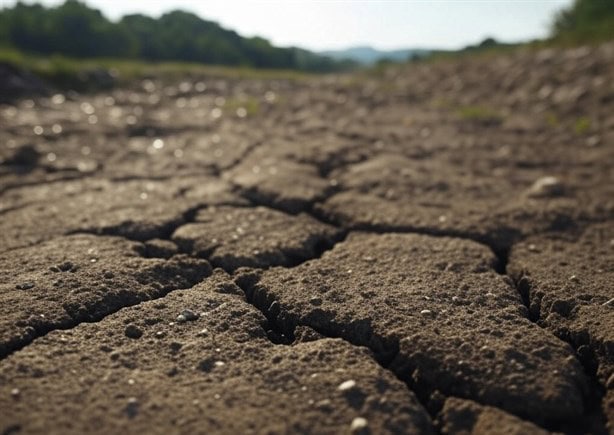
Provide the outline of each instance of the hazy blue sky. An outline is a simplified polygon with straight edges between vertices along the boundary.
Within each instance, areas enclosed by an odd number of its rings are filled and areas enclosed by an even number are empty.
[[[315,50],[345,47],[366,44],[383,49],[413,47],[459,48],[491,36],[504,41],[516,41],[546,36],[554,12],[570,4],[572,0],[441,0],[430,1],[406,0],[389,1],[381,0],[345,1],[323,0],[205,0],[201,1],[177,0],[90,0],[86,3],[100,9],[110,18],[115,19],[126,13],[140,12],[156,16],[168,10],[179,8],[194,12],[204,18],[216,21],[247,36],[260,35],[281,46],[295,45]],[[8,6],[14,4],[14,0],[0,0],[0,5]],[[50,5],[63,2],[56,0],[42,0],[44,4]]]

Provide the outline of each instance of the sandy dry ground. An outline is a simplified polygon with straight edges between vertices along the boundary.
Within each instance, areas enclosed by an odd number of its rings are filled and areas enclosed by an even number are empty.
[[[58,433],[369,433],[450,434],[613,433],[614,424],[614,44],[593,48],[526,52],[425,63],[368,73],[289,81],[190,77],[176,84],[152,79],[99,96],[58,95],[0,106],[0,429],[3,434]]]

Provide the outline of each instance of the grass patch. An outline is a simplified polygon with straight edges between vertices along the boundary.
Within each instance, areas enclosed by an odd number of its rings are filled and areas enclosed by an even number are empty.
[[[232,113],[238,112],[241,109],[245,110],[245,115],[252,116],[257,114],[260,110],[260,105],[259,100],[251,96],[247,96],[243,98],[236,98],[236,97],[227,99],[223,109]]]
[[[574,130],[576,134],[581,135],[585,134],[589,132],[591,128],[591,121],[588,117],[584,116],[577,118],[575,122],[574,123]]]
[[[560,125],[560,121],[558,117],[555,113],[549,112],[545,114],[545,118],[547,125],[552,128],[556,128]]]
[[[259,79],[268,80],[273,79],[297,81],[313,77],[314,74],[290,70],[277,70],[207,65],[195,63],[179,62],[149,62],[134,60],[98,58],[94,59],[77,59],[56,55],[48,57],[26,54],[10,48],[0,48],[0,62],[5,62],[32,73],[55,86],[64,89],[86,90],[89,86],[96,88],[96,83],[87,83],[91,80],[92,72],[108,71],[114,77],[117,84],[125,84],[141,79],[153,77],[164,79],[180,79],[189,76],[202,76],[237,79]]]
[[[461,119],[469,121],[474,121],[485,124],[500,124],[503,120],[503,116],[496,111],[490,108],[482,106],[464,106],[457,109],[457,113]]]

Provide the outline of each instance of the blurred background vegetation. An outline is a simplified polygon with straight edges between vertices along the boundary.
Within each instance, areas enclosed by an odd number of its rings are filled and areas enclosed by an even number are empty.
[[[334,60],[296,47],[284,48],[273,47],[266,39],[257,37],[245,38],[233,31],[225,29],[214,22],[204,20],[194,14],[178,10],[167,13],[156,19],[142,14],[125,15],[117,22],[110,21],[98,10],[88,7],[85,3],[75,0],[67,0],[64,4],[48,8],[39,4],[26,4],[19,2],[12,7],[0,10],[0,46],[30,54],[47,55],[59,55],[76,58],[92,58],[97,57],[127,59],[138,59],[148,61],[174,61],[245,67],[300,70],[318,72],[329,72],[352,67],[353,62]]]
[[[571,44],[579,44],[608,41],[614,38],[614,1],[610,0],[576,0],[570,8],[562,10],[555,18],[553,25],[551,40],[556,43]]]
[[[140,14],[127,15],[116,21],[109,20],[99,11],[78,0],[68,0],[58,6],[48,7],[38,4],[17,3],[13,6],[0,9],[0,63],[31,72],[57,86],[77,89],[76,84],[82,83],[85,88],[92,82],[99,86],[113,80],[101,80],[100,70],[112,71],[126,80],[151,74],[181,74],[206,71],[222,74],[266,75],[276,71],[295,77],[305,72],[329,72],[350,70],[359,66],[356,61],[331,57],[295,47],[279,48],[259,36],[247,38],[188,12],[176,10],[155,18]],[[553,19],[550,36],[547,40],[506,45],[489,37],[480,43],[455,51],[431,50],[413,54],[403,61],[407,61],[460,55],[478,52],[497,52],[522,46],[569,45],[595,43],[614,39],[614,0],[575,0],[570,7],[559,12]],[[376,70],[396,60],[381,60]]]

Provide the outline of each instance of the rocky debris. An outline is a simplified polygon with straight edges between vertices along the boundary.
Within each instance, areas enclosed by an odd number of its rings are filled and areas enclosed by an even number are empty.
[[[488,406],[484,406],[472,401],[452,397],[447,399],[441,412],[439,418],[441,426],[441,431],[443,434],[466,435],[485,435],[497,433],[501,434],[518,435],[545,435],[551,433],[529,422],[522,420],[499,409]]]
[[[517,282],[529,306],[531,315],[536,321],[562,339],[572,344],[581,360],[590,373],[595,374],[604,386],[614,374],[614,311],[609,302],[613,294],[612,283],[614,279],[614,223],[608,222],[592,225],[580,232],[550,233],[530,238],[514,246],[510,255],[508,270]]]
[[[86,235],[76,235],[57,238],[34,247],[17,249],[0,255],[0,295],[2,306],[11,308],[4,311],[0,324],[0,358],[52,330],[70,328],[82,322],[96,321],[121,308],[166,295],[170,291],[191,287],[211,273],[211,268],[205,260],[176,256],[168,260],[143,258],[139,255],[144,249],[143,245],[122,238]],[[139,329],[134,325],[128,325],[125,332],[128,337],[139,338]],[[72,272],[63,273],[50,270],[50,265],[70,265]],[[27,288],[24,292],[24,283],[32,283]]]
[[[287,432],[338,433],[363,430],[367,427],[374,433],[433,433],[430,418],[412,393],[389,372],[381,368],[366,349],[349,345],[342,340],[326,339],[290,346],[273,345],[267,338],[261,325],[266,319],[238,295],[216,293],[216,288],[224,277],[217,274],[191,289],[170,294],[160,301],[144,302],[138,306],[126,308],[95,323],[82,324],[68,331],[54,331],[3,361],[0,367],[0,383],[21,390],[19,401],[5,395],[0,396],[0,405],[3,409],[2,430],[16,426],[29,433],[63,432],[70,433],[146,432],[154,428],[172,428],[179,432],[222,433],[283,433]],[[208,314],[196,322],[174,323],[175,314],[186,304]],[[335,390],[341,379],[355,378],[359,394],[350,397]],[[143,332],[141,339],[135,340],[124,336],[125,322],[134,322]],[[177,343],[175,352],[169,352],[169,345]],[[160,331],[166,333],[160,338],[154,338]],[[115,418],[100,418],[110,413]],[[212,333],[201,334],[204,327]]]
[[[340,336],[355,344],[369,347],[400,377],[428,396],[436,392],[470,398],[534,421],[547,422],[563,422],[578,418],[584,411],[583,397],[586,392],[586,381],[582,368],[567,345],[529,321],[527,310],[512,283],[496,273],[493,268],[496,260],[488,249],[476,243],[455,238],[433,237],[410,234],[389,234],[381,235],[352,233],[345,242],[340,243],[321,257],[291,269],[273,268],[264,271],[256,284],[254,274],[248,272],[238,278],[238,282],[246,291],[250,300],[266,312],[274,300],[279,308],[268,314],[289,335],[296,325],[306,325],[327,336]],[[320,301],[315,305],[307,302],[316,295]]]
[[[273,266],[290,266],[318,255],[320,251],[333,245],[342,235],[342,231],[331,226],[324,224],[305,214],[294,216],[263,207],[226,207],[222,206],[204,209],[198,212],[193,223],[189,223],[178,228],[172,235],[172,240],[180,246],[183,251],[208,259],[214,265],[229,271],[242,267],[252,267],[263,268]]]

